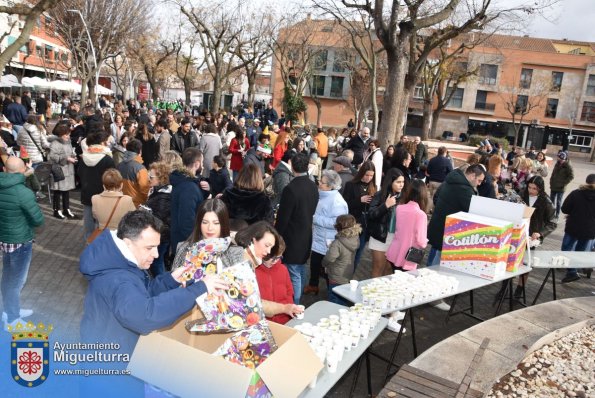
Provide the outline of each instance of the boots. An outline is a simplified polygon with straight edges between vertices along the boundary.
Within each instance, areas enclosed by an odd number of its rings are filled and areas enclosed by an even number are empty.
[[[53,216],[58,219],[62,219],[62,220],[66,218],[61,210],[54,210]]]
[[[517,285],[514,292],[513,297],[518,300],[523,298],[523,286],[519,285]]]
[[[70,209],[66,209],[64,212],[65,216],[69,218],[70,219],[75,219],[78,217],[75,214],[70,211]]]

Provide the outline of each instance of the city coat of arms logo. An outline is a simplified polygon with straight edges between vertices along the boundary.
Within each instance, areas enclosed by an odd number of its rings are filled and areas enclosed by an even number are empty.
[[[31,321],[26,324],[19,323],[13,328],[9,327],[9,331],[12,335],[11,348],[11,374],[14,381],[23,386],[28,387],[35,387],[43,383],[47,378],[49,374],[49,362],[50,358],[49,349],[49,335],[53,329],[52,325],[47,326],[40,322],[36,327]]]

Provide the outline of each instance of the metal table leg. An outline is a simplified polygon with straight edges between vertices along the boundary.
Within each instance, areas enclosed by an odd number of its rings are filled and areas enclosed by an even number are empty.
[[[366,356],[366,366],[367,378],[368,390],[368,394],[371,398],[373,395],[372,391],[371,372],[370,359],[369,354],[367,349],[365,354]]]
[[[557,300],[556,282],[555,268],[551,268],[552,274],[553,293],[553,300]]]
[[[411,325],[411,329],[412,337],[413,348],[414,358],[417,358],[418,354],[416,341],[415,328],[415,323],[414,318],[413,309],[410,309],[409,313]]]
[[[387,367],[385,375],[385,379],[384,383],[385,385],[388,381],[389,376],[391,367],[392,367],[394,359],[402,337],[406,322],[408,313],[411,311],[411,307],[410,309],[407,309],[404,317],[401,324],[401,328],[398,333],[393,349],[389,358]]]
[[[548,279],[553,272],[553,270],[554,269],[550,268],[547,273],[536,295],[531,305],[535,305]],[[555,285],[555,281],[554,279],[554,283]]]
[[[354,392],[356,387],[362,362],[364,357],[360,357],[357,362],[356,364],[355,373],[353,378],[349,396],[350,398],[353,397]]]
[[[511,290],[510,284],[511,286],[511,281],[509,280],[505,285],[505,289],[503,293],[501,298],[499,299],[497,308],[494,316],[497,316],[499,313],[503,302],[509,289]]]

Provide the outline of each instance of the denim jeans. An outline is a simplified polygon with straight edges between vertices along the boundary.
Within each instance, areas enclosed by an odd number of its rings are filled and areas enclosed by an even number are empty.
[[[561,251],[591,251],[593,247],[595,240],[593,239],[578,239],[573,237],[566,232],[563,237]],[[568,268],[567,271],[566,276],[574,276],[578,275],[577,269],[573,268]]]
[[[561,211],[562,201],[563,203],[564,192],[561,192],[551,191],[550,199],[554,205],[555,209],[555,217],[559,217]]]
[[[307,282],[306,269],[306,264],[286,264],[294,291],[294,304],[299,304],[305,286]]]
[[[354,272],[355,272],[359,263],[367,242],[369,238],[368,234],[366,230],[362,230],[362,231],[359,237],[360,239],[360,243],[359,247],[356,252],[354,262]]]
[[[328,297],[329,301],[340,305],[346,306],[350,306],[351,304],[347,301],[333,292],[332,289],[337,286],[341,286],[338,284],[333,284],[329,283],[328,286]]]
[[[428,267],[438,265],[440,264],[441,252],[441,251],[436,249],[432,246],[428,255],[427,265]]]
[[[83,205],[83,216],[84,238],[85,242],[97,227],[95,220],[92,213],[92,206],[88,205]]]
[[[20,293],[26,281],[32,256],[32,242],[26,242],[18,249],[11,253],[2,252],[3,262],[3,274],[0,286],[4,305],[7,316],[7,321],[11,322],[20,317]]]

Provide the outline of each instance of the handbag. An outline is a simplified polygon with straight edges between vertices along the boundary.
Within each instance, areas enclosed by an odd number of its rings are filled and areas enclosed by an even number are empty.
[[[116,202],[113,208],[105,225],[103,228],[96,228],[92,233],[87,239],[87,244],[91,243],[106,229],[110,222],[118,205],[118,204],[122,197],[119,197]]]
[[[65,176],[61,166],[52,162],[47,162],[47,156],[45,152],[37,143],[33,138],[31,134],[27,129],[23,127],[29,136],[31,140],[38,150],[42,156],[44,163],[49,163],[51,166],[51,174],[54,182],[57,182],[65,180]]]
[[[416,264],[420,264],[422,262],[424,255],[424,250],[413,247],[410,247],[407,252],[405,258],[408,261]]]

